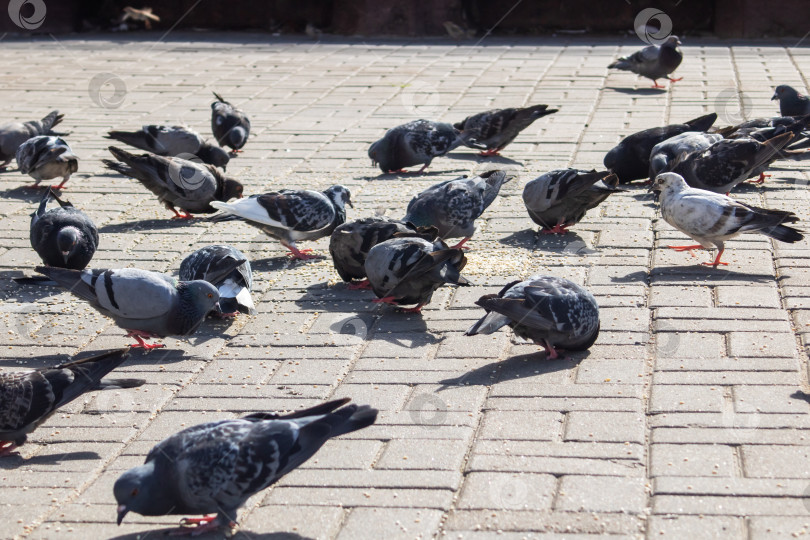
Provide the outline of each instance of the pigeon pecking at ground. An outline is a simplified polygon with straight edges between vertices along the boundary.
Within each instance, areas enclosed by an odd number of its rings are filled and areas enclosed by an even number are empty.
[[[433,242],[420,238],[409,238],[394,238],[378,244],[370,249],[365,264],[365,270],[372,289],[378,297],[374,302],[401,305],[418,304],[413,308],[402,309],[406,312],[419,313],[424,305],[429,303],[435,290],[447,283],[466,286],[472,284],[460,274],[467,261],[462,249],[448,248],[444,242],[440,240]]]
[[[474,222],[495,200],[503,184],[513,178],[500,170],[490,170],[470,179],[466,176],[438,183],[419,193],[409,203],[403,221],[426,227],[433,226],[438,229],[440,238],[445,239],[462,237],[461,241],[451,248],[461,248],[472,236],[476,230]]]
[[[666,246],[677,251],[691,251],[697,249],[718,249],[717,255],[713,262],[701,264],[715,267],[729,264],[720,261],[724,248],[724,241],[746,233],[759,233],[786,243],[794,243],[803,239],[803,235],[798,230],[784,224],[798,222],[798,217],[792,212],[759,208],[736,201],[724,195],[700,189],[689,187],[683,177],[675,172],[659,174],[653,182],[653,189],[660,192],[659,202],[662,215],[665,221],[697,242],[697,245],[679,246]]]
[[[491,334],[508,324],[518,337],[535,342],[545,348],[548,358],[557,358],[562,351],[586,351],[596,340],[600,331],[599,308],[594,296],[582,287],[566,279],[549,276],[535,275],[524,281],[515,281],[506,285],[499,293],[482,296],[476,303],[488,312],[467,331],[464,335]]]
[[[48,135],[41,135],[29,139],[18,147],[16,154],[16,159],[20,173],[29,175],[36,180],[30,188],[38,188],[40,181],[61,177],[62,181],[58,186],[51,186],[55,189],[62,189],[72,174],[78,170],[78,158],[72,151],[66,141],[59,137]]]
[[[61,122],[64,115],[60,114],[58,110],[54,110],[40,121],[18,122],[7,123],[0,126],[0,168],[1,169],[5,168],[15,157],[19,147],[30,138],[40,135],[52,135],[52,128]]]
[[[0,372],[0,457],[9,456],[13,450],[26,442],[27,436],[48,419],[56,410],[89,391],[108,389],[133,388],[145,384],[145,380],[135,379],[119,379],[101,380],[104,376],[124,362],[128,356],[129,348],[124,348],[95,355],[87,358],[66,363],[53,367],[23,372]]]
[[[680,157],[692,154],[702,152],[717,142],[723,140],[723,135],[716,133],[709,133],[694,131],[689,131],[670,138],[655,145],[651,151],[650,158],[649,176],[651,181],[660,173],[669,172]]]
[[[586,171],[569,168],[551,171],[527,183],[523,192],[523,200],[531,219],[540,226],[542,234],[567,234],[567,228],[581,221],[588,210],[595,208],[613,193],[626,191],[618,187],[618,176],[609,172]]]
[[[664,86],[658,85],[657,80],[661,78],[666,78],[673,83],[681,80],[682,78],[673,79],[668,76],[676,70],[681,63],[683,56],[679,48],[681,43],[677,36],[670,36],[660,45],[649,45],[627,57],[623,57],[612,63],[607,67],[626,71],[630,71],[654,81],[653,88],[664,88]]]
[[[184,281],[203,280],[208,281],[218,288],[220,299],[212,312],[221,317],[234,317],[240,312],[253,315],[257,313],[251,296],[252,274],[250,263],[246,256],[239,250],[229,245],[211,245],[199,249],[186,257],[181,263],[179,271],[179,280]],[[221,273],[224,266],[233,269],[227,274]],[[242,261],[239,265],[234,268],[233,263]],[[216,276],[217,280],[213,281],[212,276]]]
[[[350,399],[340,399],[285,415],[260,412],[238,419],[222,420],[193,426],[171,436],[156,445],[147,456],[144,464],[126,471],[115,482],[113,490],[117,503],[118,525],[130,511],[147,516],[162,516],[170,514],[216,514],[200,518],[181,519],[181,528],[174,533],[197,535],[207,531],[235,527],[239,508],[253,495],[265,489],[308,460],[330,439],[368,427],[376,421],[378,411],[368,406],[347,405]]]
[[[117,140],[134,147],[143,150],[162,156],[169,156],[180,157],[193,161],[194,156],[205,163],[219,167],[225,170],[230,158],[228,154],[223,148],[208,143],[197,132],[182,126],[144,125],[140,131],[109,131],[106,138]]]
[[[460,130],[460,136],[463,140],[465,145],[482,149],[481,156],[491,156],[496,155],[515,139],[519,133],[528,127],[537,119],[555,113],[559,109],[548,109],[548,105],[536,105],[531,107],[519,108],[495,109],[472,115],[453,125],[456,129]]]
[[[372,166],[378,165],[383,173],[404,173],[403,168],[420,164],[424,166],[417,172],[422,173],[430,164],[433,158],[443,156],[463,143],[459,135],[459,131],[450,124],[436,122],[420,119],[389,129],[382,138],[372,144],[369,149],[368,154],[372,161]]]
[[[127,337],[133,337],[138,343],[133,346],[147,349],[163,347],[163,344],[146,344],[142,338],[174,336],[187,336],[194,333],[219,300],[218,290],[208,280],[180,281],[165,274],[132,268],[104,270],[100,269],[83,271],[39,266],[36,271],[48,277],[76,296],[86,301],[100,313],[113,319],[116,325],[128,331]],[[221,268],[221,275],[225,276],[238,265],[234,262],[233,266]],[[220,276],[212,276],[212,281],[218,280]]]
[[[211,203],[222,212],[208,219],[215,222],[241,220],[261,230],[266,234],[279,240],[291,253],[294,258],[303,260],[317,257],[307,254],[311,249],[299,250],[295,243],[302,240],[314,240],[331,235],[335,228],[346,221],[346,205],[352,206],[349,189],[341,185],[335,185],[322,192],[307,190],[284,190],[257,195],[231,203]]]
[[[810,114],[810,98],[801,94],[791,86],[787,85],[780,85],[776,87],[771,100],[779,100],[780,114],[783,116],[801,116]]]
[[[250,122],[247,116],[242,110],[235,107],[230,103],[226,101],[218,94],[214,92],[216,100],[211,106],[212,110],[212,116],[211,123],[213,135],[219,144],[224,147],[226,146],[231,148],[233,153],[239,153],[247,141],[250,133]]]
[[[243,193],[243,185],[232,178],[224,176],[215,166],[197,163],[176,157],[166,157],[148,153],[140,155],[136,155],[110,145],[109,150],[118,161],[101,160],[108,168],[126,176],[136,179],[157,196],[159,201],[175,214],[172,219],[193,219],[192,213],[211,213],[216,212],[211,202],[216,201],[224,202],[234,198],[241,198]],[[179,213],[175,207],[182,209],[184,213]]]
[[[98,246],[99,238],[96,226],[86,214],[67,201],[63,201],[49,189],[44,195],[36,212],[32,214],[30,229],[30,243],[45,265],[78,270],[84,269],[90,262]],[[46,211],[47,204],[54,198],[61,206]]]

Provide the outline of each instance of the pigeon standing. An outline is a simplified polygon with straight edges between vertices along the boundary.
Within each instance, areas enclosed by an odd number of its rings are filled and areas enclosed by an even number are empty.
[[[214,222],[241,220],[261,230],[266,234],[279,240],[291,253],[294,258],[303,260],[316,257],[307,254],[311,249],[299,250],[295,243],[301,240],[315,240],[330,235],[337,226],[346,221],[346,204],[352,206],[349,189],[341,185],[335,185],[322,192],[307,190],[284,190],[257,195],[231,203],[215,202],[211,205],[223,212],[209,218]]]
[[[548,105],[536,105],[531,107],[519,108],[495,109],[473,115],[453,125],[457,129],[461,131],[460,136],[465,141],[465,145],[476,147],[483,147],[482,156],[491,156],[496,155],[515,139],[518,134],[529,126],[537,119],[555,113],[559,109],[548,109]]]
[[[239,508],[253,495],[265,489],[308,460],[330,439],[368,427],[375,422],[378,411],[368,406],[347,405],[350,399],[340,399],[285,415],[263,412],[251,414],[240,419],[222,420],[193,426],[171,436],[156,445],[147,456],[144,464],[126,471],[115,482],[113,490],[116,501],[119,526],[127,513],[134,512],[147,516],[163,516],[169,514],[216,514],[212,516],[183,519],[178,533],[199,534],[224,527],[235,527]]]
[[[250,121],[244,112],[223,99],[220,95],[214,92],[216,100],[211,106],[212,110],[212,118],[211,122],[213,134],[218,143],[222,146],[227,146],[231,148],[233,153],[241,152],[243,147],[247,141],[250,133]]]
[[[666,78],[673,83],[681,80],[682,78],[673,79],[668,76],[676,70],[681,63],[683,56],[679,48],[681,44],[677,36],[670,36],[660,45],[650,45],[626,57],[621,57],[607,67],[626,71],[630,71],[654,81],[653,88],[665,88],[656,82],[661,78]]]
[[[67,201],[63,201],[49,189],[43,197],[37,210],[32,216],[30,227],[30,243],[45,265],[80,270],[84,269],[90,262],[98,246],[99,238],[96,226],[86,214]],[[46,211],[47,204],[54,198],[61,206]]]
[[[701,264],[715,267],[729,264],[720,261],[724,248],[725,241],[745,233],[759,233],[786,243],[794,243],[803,239],[803,235],[798,230],[784,224],[798,222],[798,217],[792,212],[759,208],[736,201],[724,195],[700,189],[689,187],[683,177],[676,173],[671,172],[657,175],[652,188],[660,192],[659,201],[662,215],[665,221],[697,242],[697,245],[679,246],[666,246],[677,251],[687,251],[717,248],[719,252],[713,262]]]
[[[472,178],[464,177],[435,184],[418,194],[410,201],[403,221],[410,222],[417,226],[435,226],[439,232],[439,237],[443,239],[462,237],[464,238],[452,248],[461,248],[472,236],[476,230],[474,222],[495,200],[503,184],[511,179],[504,171],[491,170]]]
[[[780,85],[776,87],[771,100],[779,100],[780,114],[783,116],[801,116],[810,114],[810,98],[801,94],[789,85]]]
[[[66,141],[59,137],[48,135],[41,135],[29,139],[17,148],[16,159],[20,172],[28,175],[35,179],[35,183],[32,188],[38,187],[40,181],[61,177],[63,181],[53,188],[61,190],[72,174],[78,170],[78,158],[72,151]]]
[[[584,171],[570,168],[551,171],[527,183],[523,192],[523,200],[531,219],[541,227],[541,234],[567,234],[567,228],[581,221],[588,210],[595,208],[613,193],[626,191],[618,187],[618,177],[610,172]]]
[[[9,456],[13,450],[26,442],[27,436],[43,423],[58,409],[85,393],[91,391],[112,388],[133,388],[146,384],[143,380],[131,379],[101,380],[104,376],[124,362],[128,356],[129,348],[124,348],[92,356],[84,359],[66,363],[53,367],[24,372],[0,372],[0,457]]]
[[[234,247],[226,245],[210,245],[197,250],[185,258],[181,263],[179,271],[179,280],[184,281],[191,281],[200,279],[208,281],[218,288],[220,299],[218,305],[214,308],[214,313],[221,317],[234,317],[239,312],[255,315],[256,310],[250,293],[253,281],[250,263],[243,253]],[[222,267],[233,268],[227,275],[222,273]],[[235,262],[239,262],[238,266],[233,267]],[[216,275],[217,281],[211,280]]]
[[[191,160],[192,155],[198,157],[202,162],[225,169],[230,158],[227,152],[220,147],[208,143],[198,133],[183,126],[145,125],[138,131],[109,131],[106,138],[117,140],[134,147],[162,156],[176,156]]]
[[[382,138],[372,144],[369,149],[368,154],[372,161],[372,166],[378,164],[383,173],[406,172],[402,168],[420,164],[424,165],[418,172],[423,172],[430,164],[433,158],[442,156],[461,145],[463,141],[459,136],[459,131],[450,124],[436,122],[420,119],[389,129]]]
[[[587,350],[597,339],[600,328],[598,304],[592,294],[582,287],[568,280],[550,276],[535,275],[524,281],[515,281],[506,285],[499,293],[482,296],[476,303],[488,312],[467,331],[464,335],[491,334],[504,326],[509,325],[518,337],[535,342],[545,348],[548,358],[557,358],[562,350],[579,351]]]
[[[215,213],[212,201],[227,201],[234,197],[242,198],[243,185],[232,178],[224,176],[215,166],[197,163],[176,157],[167,157],[150,154],[135,155],[110,145],[109,150],[118,161],[101,160],[108,168],[122,174],[136,179],[157,196],[159,201],[175,214],[174,219],[192,219],[192,213]],[[181,208],[186,213],[180,214],[175,207]]]
[[[36,136],[52,134],[52,128],[61,122],[64,116],[55,109],[40,121],[18,122],[7,123],[0,126],[0,165],[0,169],[4,168],[15,158],[18,148],[29,139]]]
[[[723,139],[723,135],[716,133],[709,133],[693,131],[688,131],[665,140],[655,145],[651,151],[649,172],[650,180],[662,172],[669,172],[682,156],[703,152],[713,144]]]

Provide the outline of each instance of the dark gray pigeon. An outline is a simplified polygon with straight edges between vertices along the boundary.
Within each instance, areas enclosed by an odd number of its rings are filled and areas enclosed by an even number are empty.
[[[670,138],[655,145],[651,151],[649,172],[650,180],[654,179],[657,174],[670,171],[680,157],[698,152],[702,152],[707,149],[713,144],[723,139],[723,135],[716,133],[709,133],[693,131],[689,131]]]
[[[519,108],[495,109],[472,115],[453,125],[460,133],[465,145],[484,149],[479,155],[486,156],[496,155],[515,139],[519,133],[528,127],[537,119],[555,113],[559,109],[548,109],[548,105],[536,105],[531,107]]]
[[[598,304],[592,294],[582,287],[566,279],[549,276],[535,275],[524,281],[515,281],[506,285],[499,293],[482,296],[476,303],[486,310],[487,314],[466,331],[464,335],[491,334],[506,325],[510,326],[518,337],[535,342],[545,348],[548,358],[555,359],[564,351],[584,351],[593,345],[599,335],[600,325]]]
[[[127,336],[135,339],[138,343],[132,346],[147,349],[163,347],[163,344],[145,344],[143,338],[174,336],[187,336],[194,333],[219,300],[219,292],[207,280],[179,281],[165,274],[132,268],[106,270],[100,269],[83,271],[39,266],[36,271],[45,275],[76,296],[86,301],[100,313],[113,319],[116,325],[128,331]],[[235,266],[222,268],[222,274],[227,275]],[[213,276],[213,282],[219,276]]]
[[[369,250],[377,244],[395,237],[406,237],[417,236],[432,242],[437,238],[438,230],[434,227],[417,227],[412,224],[382,216],[364,218],[340,225],[332,232],[329,249],[335,268],[344,282],[350,283],[348,289],[361,289],[370,288],[370,283],[366,278],[365,263]],[[352,283],[353,279],[362,281]]]
[[[47,135],[52,134],[52,128],[57,125],[62,121],[64,115],[61,114],[55,109],[40,121],[18,122],[7,123],[0,126],[0,165],[0,169],[4,168],[15,158],[18,148],[30,138],[40,135]]]
[[[49,189],[43,197],[37,210],[32,216],[30,228],[30,243],[45,265],[80,270],[84,269],[90,262],[98,246],[99,238],[96,226],[86,214],[67,201],[63,201]],[[46,211],[47,204],[54,198],[61,206]]]
[[[422,173],[430,164],[433,158],[443,156],[463,143],[458,131],[450,123],[441,123],[420,119],[389,129],[381,139],[373,143],[369,149],[368,154],[372,161],[372,166],[378,164],[383,173],[406,172],[402,168],[422,164],[422,168],[417,172]]]
[[[469,179],[466,175],[459,178],[438,183],[421,192],[410,201],[403,221],[426,227],[433,226],[438,229],[440,238],[444,240],[460,237],[464,238],[452,248],[461,248],[472,236],[476,230],[474,222],[496,198],[503,184],[512,179],[504,171],[491,170]]]
[[[373,302],[400,305],[418,304],[413,308],[404,309],[401,311],[419,313],[424,305],[429,303],[435,290],[447,283],[459,285],[470,285],[469,281],[460,274],[467,261],[462,249],[448,248],[446,244],[440,240],[431,242],[421,238],[407,237],[395,238],[379,243],[370,249],[365,264],[365,270],[373,291],[379,297]]]
[[[250,133],[250,121],[244,112],[225,100],[218,94],[214,92],[215,99],[218,100],[211,104],[212,114],[211,124],[214,137],[221,146],[227,146],[231,148],[234,154],[240,152],[247,141]]]
[[[124,362],[128,356],[129,348],[124,348],[95,355],[87,358],[66,363],[54,367],[22,372],[0,372],[0,457],[9,456],[13,450],[26,442],[27,436],[48,419],[55,411],[87,392],[111,388],[133,388],[145,384],[145,380],[131,379],[101,380],[104,376]]]
[[[253,196],[231,203],[215,202],[211,205],[223,212],[209,218],[214,222],[241,220],[261,230],[266,234],[279,240],[291,253],[294,258],[303,260],[317,257],[307,254],[311,249],[299,250],[295,243],[302,240],[315,240],[330,235],[337,226],[345,222],[346,218],[345,204],[352,206],[349,190],[341,185],[335,185],[322,192],[307,190],[284,190]]]
[[[114,139],[134,147],[162,156],[180,157],[191,160],[194,155],[205,163],[225,169],[230,157],[224,149],[206,142],[197,132],[182,126],[144,125],[140,131],[109,131],[107,138]]]
[[[670,36],[660,45],[649,45],[627,57],[623,57],[612,63],[608,67],[632,72],[654,81],[653,88],[665,88],[656,81],[661,78],[666,78],[673,83],[681,80],[682,78],[673,79],[668,76],[676,70],[681,63],[683,57],[681,52],[678,48],[681,44],[677,36]]]
[[[793,133],[794,137],[788,148],[795,149],[805,147],[807,135],[806,130],[810,121],[810,114],[799,117],[788,117],[756,118],[737,125],[718,129],[715,132],[728,139],[751,138],[760,142],[764,142],[784,133],[788,132]]]
[[[717,255],[713,262],[702,264],[716,267],[729,264],[720,261],[724,248],[724,241],[746,233],[759,233],[783,242],[794,243],[803,239],[803,235],[797,230],[784,224],[798,222],[798,217],[792,212],[759,208],[732,199],[724,195],[700,189],[689,187],[683,177],[676,173],[670,172],[658,175],[653,184],[653,189],[660,192],[659,200],[662,217],[668,223],[697,242],[697,245],[679,246],[666,246],[677,251],[692,251],[696,249],[718,249]]]
[[[613,193],[626,191],[618,187],[618,177],[610,172],[585,171],[570,168],[551,171],[527,183],[523,192],[523,200],[531,219],[540,226],[542,234],[567,234],[567,228],[581,221],[588,210],[595,208]]]
[[[213,312],[220,317],[234,317],[239,312],[255,315],[256,310],[250,293],[253,281],[250,263],[245,255],[236,248],[226,245],[210,245],[197,250],[185,258],[181,263],[179,271],[179,280],[184,281],[191,281],[200,279],[208,281],[218,288],[220,299],[218,304]],[[222,267],[233,268],[228,274],[222,275]],[[234,269],[233,264],[240,261],[242,262]],[[211,276],[217,276],[217,282],[212,281]]]
[[[265,489],[308,460],[330,439],[368,427],[375,422],[378,411],[368,406],[347,405],[350,399],[340,399],[285,415],[270,413],[257,413],[238,419],[216,421],[190,427],[163,440],[150,451],[144,463],[123,473],[114,484],[119,526],[127,513],[134,512],[147,516],[164,516],[170,514],[217,514],[209,517],[183,519],[178,533],[197,535],[207,531],[235,527],[239,508],[253,495]]]
[[[39,187],[39,181],[61,177],[63,182],[52,188],[61,190],[72,174],[78,170],[78,157],[74,154],[69,146],[62,138],[48,135],[41,135],[29,139],[18,147],[16,154],[16,159],[20,173],[28,175],[35,179],[34,188]]]
[[[783,116],[801,116],[810,114],[810,98],[801,94],[789,85],[780,85],[776,87],[771,100],[779,100],[780,114]]]
[[[644,130],[627,136],[615,147],[608,152],[604,159],[604,165],[618,176],[621,183],[625,183],[637,179],[648,178],[650,154],[655,145],[672,137],[688,131],[707,131],[717,119],[717,113],[711,113],[680,124],[675,124]]]
[[[201,164],[175,157],[159,156],[152,154],[135,155],[110,145],[109,150],[118,161],[101,160],[108,168],[126,176],[136,179],[157,196],[159,201],[175,214],[172,219],[189,219],[193,217],[192,213],[214,213],[213,201],[227,201],[233,198],[242,198],[243,185],[232,178],[224,176],[215,166]],[[179,213],[175,207],[184,210],[184,214]]]

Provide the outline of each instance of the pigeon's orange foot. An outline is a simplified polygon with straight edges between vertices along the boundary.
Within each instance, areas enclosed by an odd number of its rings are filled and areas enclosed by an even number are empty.
[[[239,311],[235,311],[233,312],[226,313],[222,312],[219,312],[215,314],[215,316],[221,319],[233,319],[237,317],[240,312]]]
[[[300,250],[293,246],[286,246],[290,251],[289,255],[295,260],[306,260],[315,259],[319,256],[310,254],[313,250],[309,248]]]
[[[713,262],[705,263],[707,262],[702,263],[703,265],[716,267],[720,265],[728,266],[728,263],[722,262],[720,260],[724,250],[720,250],[717,255],[714,261]]]
[[[450,248],[453,249],[458,249],[469,250],[470,248],[463,245],[469,240],[470,240],[470,237],[466,237],[463,239],[455,245]]]
[[[669,78],[668,76],[668,80],[672,83],[678,82],[682,80],[683,78],[684,77],[674,78]]]
[[[665,88],[665,86],[657,84],[657,80],[654,80],[654,85],[650,88],[654,88],[661,89]]]
[[[187,212],[182,213],[178,212],[175,208],[170,209],[173,211],[175,215],[170,219],[177,219],[188,220],[194,218],[192,217],[194,216]]]
[[[388,174],[404,174],[410,172],[400,168],[402,169],[394,170],[390,170],[389,169]]]
[[[424,305],[423,303],[411,308],[400,308],[399,311],[403,313],[421,313],[422,308]]]
[[[483,157],[500,156],[499,151],[500,153],[500,149],[486,149],[488,150],[480,151],[478,155]]]
[[[138,342],[135,344],[129,346],[132,348],[142,348],[146,350],[161,348],[165,347],[165,344],[160,343],[148,344],[144,341],[144,338],[148,339],[153,336],[147,334],[143,334],[136,331],[131,331],[125,336],[134,338]]]
[[[565,352],[561,349],[556,349],[552,344],[545,339],[539,344],[543,346],[547,354],[547,359],[556,359],[560,358],[560,354]]]
[[[749,180],[751,183],[758,184],[762,184],[765,182],[766,178],[769,178],[773,176],[770,174],[761,173],[759,177],[757,179],[753,179]]]
[[[180,527],[170,532],[169,536],[197,536],[206,532],[218,530],[223,526],[215,515],[198,518],[183,518],[180,522]],[[235,526],[234,521],[228,524],[231,528]]]
[[[366,290],[371,289],[371,285],[367,278],[359,282],[353,282],[348,285],[346,289],[353,290]]]
[[[567,234],[568,230],[567,229],[568,226],[557,224],[553,228],[549,229],[541,229],[540,232],[542,234],[560,234],[562,235]]]
[[[698,249],[706,249],[701,245],[690,245],[686,246],[666,246],[667,248],[672,249],[678,252],[689,251],[692,256],[696,255],[691,251]]]
[[[18,454],[14,451],[18,446],[12,441],[0,441],[0,457],[5,457]]]

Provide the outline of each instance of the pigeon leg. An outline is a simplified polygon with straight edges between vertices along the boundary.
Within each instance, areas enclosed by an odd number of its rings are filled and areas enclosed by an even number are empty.
[[[459,242],[455,245],[450,248],[453,249],[458,249],[469,250],[470,248],[463,245],[467,242],[467,241],[471,239],[471,237],[465,237]]]
[[[397,170],[390,170],[389,169],[388,174],[404,174],[410,172],[401,168]]]
[[[758,184],[762,184],[764,183],[766,178],[769,178],[773,176],[770,174],[761,173],[759,177],[760,178],[749,180],[751,183]]]
[[[307,254],[312,252],[312,250],[308,248],[303,250],[299,250],[294,244],[289,244],[282,243],[283,246],[290,250],[293,259],[304,260],[318,258],[317,256]]]
[[[350,283],[347,287],[350,290],[366,290],[371,289],[371,285],[368,279],[364,279],[363,281]]]
[[[221,529],[222,524],[216,515],[212,515],[199,518],[183,518],[180,522],[180,527],[170,532],[169,536],[197,536],[203,533]],[[231,522],[230,527],[236,525]]]
[[[650,88],[660,88],[662,89],[666,87],[662,85],[657,84],[657,79],[655,80],[654,81],[654,85]]]
[[[544,347],[547,354],[547,359],[557,359],[561,357],[559,353],[564,351],[555,349],[553,345],[545,339],[543,339],[541,345]]]
[[[176,208],[172,207],[171,209],[174,213],[175,215],[170,219],[179,219],[186,220],[191,219],[194,217],[190,213],[185,211],[182,214],[177,211]]]
[[[143,338],[148,338],[152,336],[150,336],[141,334],[136,331],[130,331],[125,337],[132,337],[139,343],[135,344],[129,346],[132,348],[143,348],[144,350],[148,350],[165,347],[165,344],[156,343],[152,344],[148,344],[144,342]]]
[[[236,311],[227,313],[221,312],[216,312],[214,316],[221,319],[233,319],[237,317],[239,313],[239,311]]]
[[[691,252],[696,249],[706,249],[701,245],[689,245],[687,246],[666,246],[667,248],[672,249],[679,252],[685,251],[689,251],[694,257],[695,255]]]
[[[395,297],[391,296],[385,296],[387,297],[373,299],[372,302],[375,303],[383,303],[387,304],[396,305],[396,301]]]
[[[674,83],[682,80],[683,78],[684,77],[674,78],[675,79],[668,77],[666,78],[672,83]]]
[[[18,447],[13,441],[0,441],[0,457],[6,457],[17,453],[13,451]]]
[[[549,229],[541,229],[540,234],[560,234],[562,235],[567,234],[568,230],[567,231],[567,226],[560,223],[557,223],[553,228]]]
[[[719,250],[717,255],[714,261],[712,262],[708,262],[700,263],[703,265],[717,267],[718,265],[722,265],[726,266],[729,264],[725,262],[721,262],[720,259],[724,251],[724,249],[720,249],[722,250]]]
[[[427,168],[429,164],[426,163],[417,172],[417,174],[422,174]]]
[[[499,156],[500,149],[496,148],[494,149],[489,149],[479,152],[479,154],[477,155],[484,157]]]
[[[412,308],[400,308],[399,311],[403,313],[421,313],[422,307],[426,304],[422,303],[421,303],[416,306]]]
[[[64,176],[61,183],[56,186],[49,186],[53,189],[57,189],[61,190],[62,189],[66,189],[64,186],[67,181],[69,180],[70,176],[68,175],[69,176]]]

